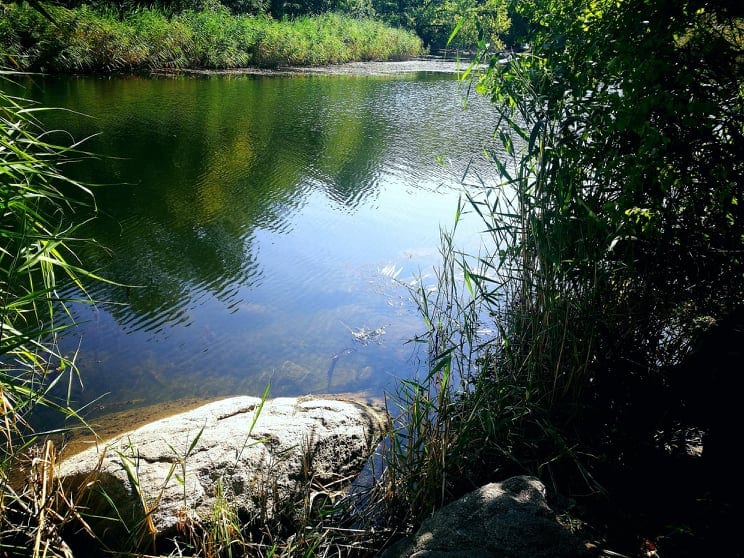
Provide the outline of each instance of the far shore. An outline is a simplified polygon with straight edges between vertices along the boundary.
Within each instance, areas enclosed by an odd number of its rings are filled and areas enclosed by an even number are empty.
[[[468,59],[458,60],[444,59],[436,57],[426,57],[400,61],[374,61],[352,62],[340,64],[320,66],[284,66],[272,69],[252,67],[224,69],[161,69],[153,70],[152,75],[248,75],[284,76],[295,75],[338,75],[361,76],[380,76],[419,72],[457,74],[465,72],[469,67],[471,63]]]

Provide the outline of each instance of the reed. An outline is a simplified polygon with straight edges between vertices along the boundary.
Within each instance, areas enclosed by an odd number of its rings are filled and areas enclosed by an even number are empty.
[[[41,109],[24,100],[8,96],[0,91],[0,233],[0,404],[2,408],[0,431],[0,549],[20,547],[32,555],[65,551],[58,529],[70,519],[72,515],[55,511],[56,504],[67,497],[59,492],[56,477],[57,451],[50,441],[41,449],[33,446],[39,435],[32,426],[34,413],[41,407],[55,409],[65,418],[84,424],[70,404],[69,395],[72,384],[78,381],[75,356],[62,354],[57,348],[56,335],[65,327],[58,317],[66,312],[66,301],[58,295],[58,285],[64,281],[76,283],[84,294],[83,280],[95,277],[79,266],[74,250],[79,241],[75,230],[91,215],[95,205],[91,191],[84,185],[68,178],[61,168],[85,155],[74,141],[67,144],[56,143],[53,136],[44,130],[36,117]],[[28,471],[26,479],[17,473],[24,469]],[[30,450],[34,458],[27,463],[26,456]],[[5,73],[0,79],[10,79]]]
[[[85,5],[71,10],[60,8],[53,10],[54,24],[26,5],[0,5],[0,61],[17,69],[67,73],[76,72],[148,71],[156,69],[200,68],[217,69],[335,64],[349,61],[402,59],[420,55],[424,51],[421,41],[413,34],[369,18],[356,18],[334,13],[279,20],[264,16],[233,15],[219,3],[209,3],[200,11],[189,10],[168,16],[158,9],[138,9],[122,15],[117,10],[93,9]]]
[[[720,6],[710,13],[656,11],[640,1],[618,7],[604,2],[588,19],[587,3],[544,0],[522,5],[525,15],[540,23],[529,38],[535,50],[501,61],[484,54],[464,76],[474,76],[473,89],[490,97],[500,113],[493,132],[503,151],[491,154],[503,180],[472,189],[457,214],[467,211],[484,223],[485,254],[459,255],[447,243],[435,285],[414,291],[426,327],[427,371],[422,380],[402,382],[393,397],[400,418],[388,444],[383,494],[391,510],[401,510],[412,526],[433,509],[478,484],[525,472],[542,478],[552,494],[570,495],[588,505],[590,522],[607,511],[607,499],[620,510],[621,531],[629,539],[643,532],[667,533],[683,508],[688,517],[700,512],[700,500],[680,496],[677,488],[693,467],[687,451],[703,430],[703,466],[720,471],[735,433],[737,401],[724,395],[741,391],[734,363],[708,369],[700,362],[740,354],[742,277],[743,187],[739,152],[744,144],[740,63],[742,22]],[[696,532],[714,542],[726,531],[726,509],[738,497],[727,492],[707,501],[722,526],[697,523]],[[657,31],[637,40],[628,36],[628,23],[643,14]],[[727,349],[704,349],[711,335],[728,340]],[[649,490],[665,493],[658,504],[639,505]],[[461,387],[446,377],[458,364]],[[698,494],[716,494],[716,488],[704,481]],[[645,64],[649,52],[655,52],[653,65]],[[666,81],[659,87],[661,67]],[[707,324],[719,323],[705,334]]]

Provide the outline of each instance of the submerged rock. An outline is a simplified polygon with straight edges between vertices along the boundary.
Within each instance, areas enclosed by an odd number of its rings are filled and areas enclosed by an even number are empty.
[[[208,518],[217,504],[227,503],[240,514],[258,516],[272,513],[296,492],[297,488],[311,479],[316,485],[327,486],[333,483],[348,483],[358,474],[382,435],[387,423],[387,414],[382,410],[362,403],[346,400],[308,397],[271,399],[264,402],[254,397],[236,397],[208,404],[194,410],[156,421],[66,459],[60,466],[60,475],[72,490],[87,492],[90,512],[110,515],[112,502],[126,521],[142,521],[148,512],[152,522],[150,530],[159,534],[171,532],[184,517]]]
[[[416,533],[392,547],[383,554],[383,558],[433,557],[448,558],[472,557],[485,558],[571,558],[585,555],[579,542],[558,521],[546,502],[544,485],[534,477],[521,476],[508,479],[503,482],[488,484],[445,506],[424,522]]]

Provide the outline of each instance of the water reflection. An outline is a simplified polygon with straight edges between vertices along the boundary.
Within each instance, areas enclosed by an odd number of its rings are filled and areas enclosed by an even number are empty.
[[[287,78],[51,79],[29,82],[26,92],[46,105],[67,107],[94,118],[67,112],[51,116],[48,120],[80,137],[101,132],[86,146],[103,157],[80,164],[74,172],[86,181],[109,184],[96,192],[101,215],[85,231],[99,243],[82,254],[85,263],[116,283],[95,284],[92,295],[103,303],[75,308],[76,318],[82,322],[79,360],[86,384],[76,394],[82,403],[111,391],[108,401],[153,401],[198,395],[259,392],[271,380],[273,395],[324,391],[381,390],[393,377],[406,375],[415,364],[404,341],[421,328],[419,320],[408,304],[406,291],[379,270],[391,265],[406,279],[436,263],[439,226],[450,224],[464,167],[480,157],[481,141],[492,133],[488,103],[475,101],[467,112],[461,110],[457,84],[451,76],[422,75],[376,78],[312,76]],[[352,333],[360,327],[386,330],[374,343],[358,344]],[[434,161],[441,154],[451,162],[444,168]]]

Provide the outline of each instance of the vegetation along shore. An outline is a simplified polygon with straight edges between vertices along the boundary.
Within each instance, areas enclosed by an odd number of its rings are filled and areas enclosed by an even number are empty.
[[[744,318],[744,6],[727,0],[556,0],[412,3],[233,1],[0,3],[0,56],[6,69],[71,73],[190,68],[270,67],[409,58],[448,44],[477,49],[480,55],[465,79],[500,110],[493,132],[504,151],[487,153],[502,179],[467,192],[456,210],[456,227],[465,216],[483,220],[486,253],[464,254],[445,230],[435,288],[418,283],[410,288],[424,322],[418,342],[427,347],[426,374],[402,382],[387,401],[392,422],[374,463],[383,466],[362,499],[324,499],[320,510],[298,491],[293,511],[269,524],[247,523],[230,509],[227,492],[220,492],[213,515],[191,519],[189,536],[169,543],[171,555],[372,556],[415,529],[436,510],[478,487],[519,474],[540,478],[565,527],[583,540],[587,556],[659,557],[742,556],[736,511],[743,495],[734,465],[742,437],[739,403],[744,384],[741,372]],[[100,278],[76,264],[78,215],[88,215],[96,200],[90,188],[66,177],[64,166],[86,155],[79,145],[50,145],[28,104],[3,94],[0,99],[0,398],[3,414],[0,423],[0,556],[67,554],[66,537],[105,538],[90,528],[85,511],[55,478],[56,449],[29,426],[40,405],[80,419],[68,403],[45,395],[76,379],[75,359],[58,353],[54,335],[66,302],[56,294],[61,281],[76,281],[81,287]],[[128,525],[114,511],[105,520],[125,534],[149,532],[157,501],[142,501],[138,526]],[[159,551],[148,537],[124,536],[125,546],[106,549],[121,556]],[[520,55],[493,56],[494,49],[529,45]],[[30,474],[24,483],[14,473],[22,468]]]
[[[53,11],[53,22],[27,6],[4,6],[0,34],[5,66],[26,70],[69,73],[74,72],[146,71],[151,69],[267,67],[330,64],[361,60],[405,59],[423,53],[422,41],[411,32],[392,28],[370,18],[357,18],[332,13],[289,20],[277,20],[264,16],[233,15],[219,4],[202,11],[188,11],[168,16],[160,10],[147,8],[130,12],[120,18],[114,11],[98,11],[84,6],[73,10],[59,8]]]

